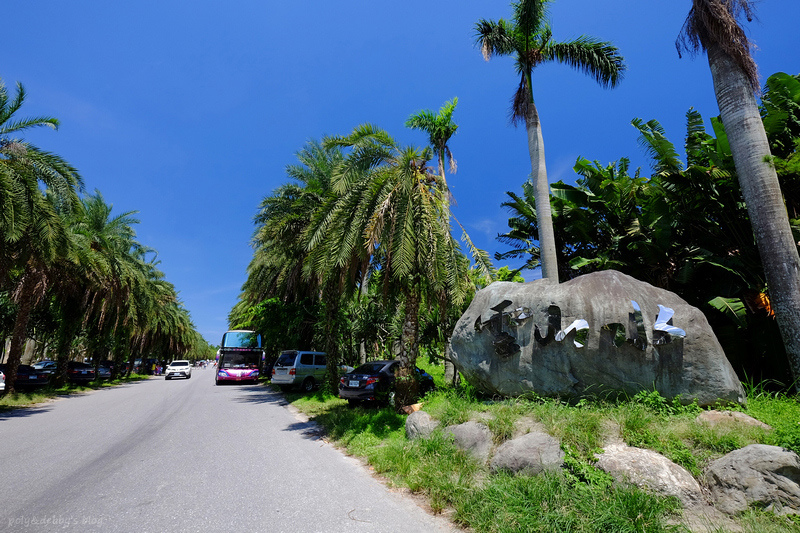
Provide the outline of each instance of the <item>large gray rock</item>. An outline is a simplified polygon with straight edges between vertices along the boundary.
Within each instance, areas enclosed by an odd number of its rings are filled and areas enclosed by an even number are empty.
[[[701,486],[688,471],[661,455],[651,450],[632,447],[622,444],[615,444],[607,447],[597,458],[596,466],[621,482],[628,482],[636,486],[663,495],[676,497],[687,507],[703,503],[703,496]]]
[[[722,425],[732,426],[741,425],[758,427],[768,431],[774,428],[744,413],[736,411],[728,411],[710,410],[701,412],[696,418],[696,421],[714,427]]]
[[[412,440],[418,438],[426,438],[439,426],[439,422],[431,418],[431,417],[427,412],[420,410],[412,413],[407,417],[405,425],[406,435],[409,440]]]
[[[481,423],[472,421],[469,421],[461,424],[449,426],[445,428],[444,433],[452,437],[457,448],[462,450],[477,460],[485,463],[490,454],[493,442],[492,436],[491,432],[487,426]]]
[[[527,283],[496,282],[479,292],[457,324],[451,340],[453,362],[466,379],[482,392],[513,397],[531,391],[544,395],[572,396],[603,395],[616,391],[632,395],[642,390],[656,389],[667,399],[680,395],[685,402],[696,400],[703,406],[723,402],[745,403],[744,390],[703,314],[676,295],[615,271],[603,271],[581,276],[559,285],[542,279]]]
[[[535,431],[507,441],[497,448],[490,464],[491,470],[495,472],[503,470],[515,473],[522,473],[534,475],[546,470],[557,470],[561,467],[565,455],[560,446],[560,441],[546,433]]]
[[[790,513],[795,514],[800,513],[800,459],[796,453],[774,446],[755,444],[734,451],[711,463],[705,472],[706,480],[717,508],[729,514],[733,514],[746,510],[751,503],[782,514]]]

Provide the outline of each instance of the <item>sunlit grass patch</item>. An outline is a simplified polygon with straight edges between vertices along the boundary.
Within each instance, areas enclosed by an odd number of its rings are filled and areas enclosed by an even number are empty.
[[[788,515],[780,516],[768,511],[752,509],[743,513],[739,516],[737,521],[740,526],[743,533],[800,533],[800,515]]]
[[[747,413],[772,427],[774,431],[768,435],[765,443],[784,447],[800,454],[800,396],[796,395],[791,396],[783,393],[768,393],[761,390],[756,390],[752,397],[748,398]]]
[[[484,486],[476,487],[457,505],[455,519],[480,533],[521,532],[552,532],[559,531],[582,532],[645,532],[680,531],[677,527],[667,526],[664,517],[677,510],[679,504],[675,500],[657,497],[637,490],[621,487],[617,488],[591,487],[577,491],[561,472],[546,472],[536,476],[514,476],[504,473],[493,476]]]
[[[494,400],[478,396],[470,386],[456,389],[443,387],[423,398],[423,409],[441,424],[430,437],[408,441],[404,429],[406,416],[373,407],[348,408],[343,401],[322,393],[310,396],[286,395],[328,430],[329,438],[352,454],[366,459],[375,470],[393,484],[426,496],[433,510],[450,510],[454,520],[476,532],[553,531],[590,532],[647,532],[690,531],[681,521],[680,502],[621,485],[595,466],[594,455],[610,442],[622,438],[627,444],[657,451],[700,478],[708,463],[724,454],[752,443],[790,443],[799,435],[800,407],[795,397],[774,394],[750,399],[747,413],[781,430],[772,431],[738,423],[711,425],[695,420],[701,408],[665,398],[650,390],[631,398],[570,401],[532,396]],[[537,426],[560,440],[566,455],[562,469],[534,476],[491,473],[486,465],[478,463],[456,447],[440,428],[473,420],[485,424],[492,430],[495,446]],[[745,532],[800,531],[797,519],[753,510],[735,518]],[[727,529],[711,524],[709,531],[721,533]]]

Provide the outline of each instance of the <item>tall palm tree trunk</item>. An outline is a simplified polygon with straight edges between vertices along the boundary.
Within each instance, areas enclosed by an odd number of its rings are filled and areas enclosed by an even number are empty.
[[[750,81],[737,63],[715,43],[707,46],[707,54],[721,117],[730,145],[743,196],[745,200],[765,273],[771,300],[793,374],[796,388],[800,388],[800,259],[790,226],[776,171],[772,163],[769,145]]]
[[[68,300],[64,305],[60,318],[60,323],[57,335],[56,352],[56,357],[57,367],[52,382],[54,386],[60,387],[66,384],[68,379],[68,365],[70,353],[70,346],[72,341],[76,336],[80,328],[81,316],[78,305],[72,306],[73,300]]]
[[[15,383],[18,369],[26,340],[27,327],[34,302],[34,294],[36,283],[33,273],[27,267],[23,274],[17,300],[18,304],[17,311],[10,344],[8,362],[7,366],[8,372],[6,379],[7,390],[10,394],[15,392]]]
[[[325,282],[323,292],[325,320],[324,327],[324,348],[326,353],[327,375],[326,374],[327,385],[332,394],[336,394],[338,389],[338,384],[340,357],[340,352],[338,344],[339,320],[339,293],[336,281],[330,279]]]
[[[534,187],[535,207],[539,237],[540,259],[542,267],[542,277],[558,283],[559,279],[556,249],[552,217],[543,141],[540,119],[535,105],[532,99],[527,106],[525,121],[532,169],[532,180]]]
[[[420,297],[418,291],[411,288],[405,290],[405,308],[401,339],[401,344],[399,357],[400,367],[396,373],[396,401],[398,406],[413,404],[418,398],[418,385],[415,374],[415,368],[419,345],[419,313]]]
[[[446,349],[443,357],[445,380],[448,385],[457,386],[458,371],[456,370],[450,354],[450,350]],[[445,151],[440,149],[438,161],[438,168],[442,182],[444,186],[444,200],[449,209],[449,197],[450,193],[446,183],[445,168]],[[449,349],[449,338],[446,345]]]

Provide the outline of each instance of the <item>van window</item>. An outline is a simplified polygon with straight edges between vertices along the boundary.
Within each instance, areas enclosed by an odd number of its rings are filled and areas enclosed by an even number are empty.
[[[291,352],[282,353],[279,358],[275,365],[276,366],[283,367],[294,366],[296,356],[297,352],[293,351]]]
[[[300,364],[310,366],[314,364],[313,361],[313,354],[307,353],[302,353],[301,356],[300,360]]]
[[[319,354],[315,356],[315,365],[320,366],[326,366],[326,355],[322,354]]]

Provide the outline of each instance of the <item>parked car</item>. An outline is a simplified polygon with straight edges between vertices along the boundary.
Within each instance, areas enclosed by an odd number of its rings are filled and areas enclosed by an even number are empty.
[[[319,383],[323,382],[327,368],[327,358],[326,353],[295,350],[287,350],[282,352],[273,366],[271,382],[278,385],[284,390],[289,390],[298,385],[306,392],[312,391]]]
[[[38,371],[48,374],[53,375],[57,372],[57,365],[56,361],[48,360],[44,360],[32,364],[31,366]]]
[[[76,383],[84,383],[94,381],[96,377],[95,371],[93,367],[86,363],[74,361],[69,361],[67,373],[69,381]]]
[[[400,360],[389,360],[387,361],[376,361],[363,364],[340,378],[338,390],[340,398],[347,399],[351,405],[364,401],[375,402],[394,406],[395,400],[395,373],[400,366]],[[420,393],[424,394],[435,388],[433,377],[421,369],[415,367],[415,376],[418,381]]]
[[[187,379],[191,379],[192,368],[190,362],[187,360],[176,360],[169,364],[164,372],[165,380],[169,380],[175,377],[183,377]]]
[[[97,379],[111,379],[111,367],[104,364],[99,364],[97,371]]]
[[[29,389],[49,385],[49,375],[38,371],[31,366],[30,365],[20,364],[17,369],[17,373],[14,385],[14,389]],[[0,367],[0,371],[7,375],[8,374],[7,365],[3,364]]]
[[[1,370],[0,372],[0,395],[4,394],[5,392],[5,375]]]

